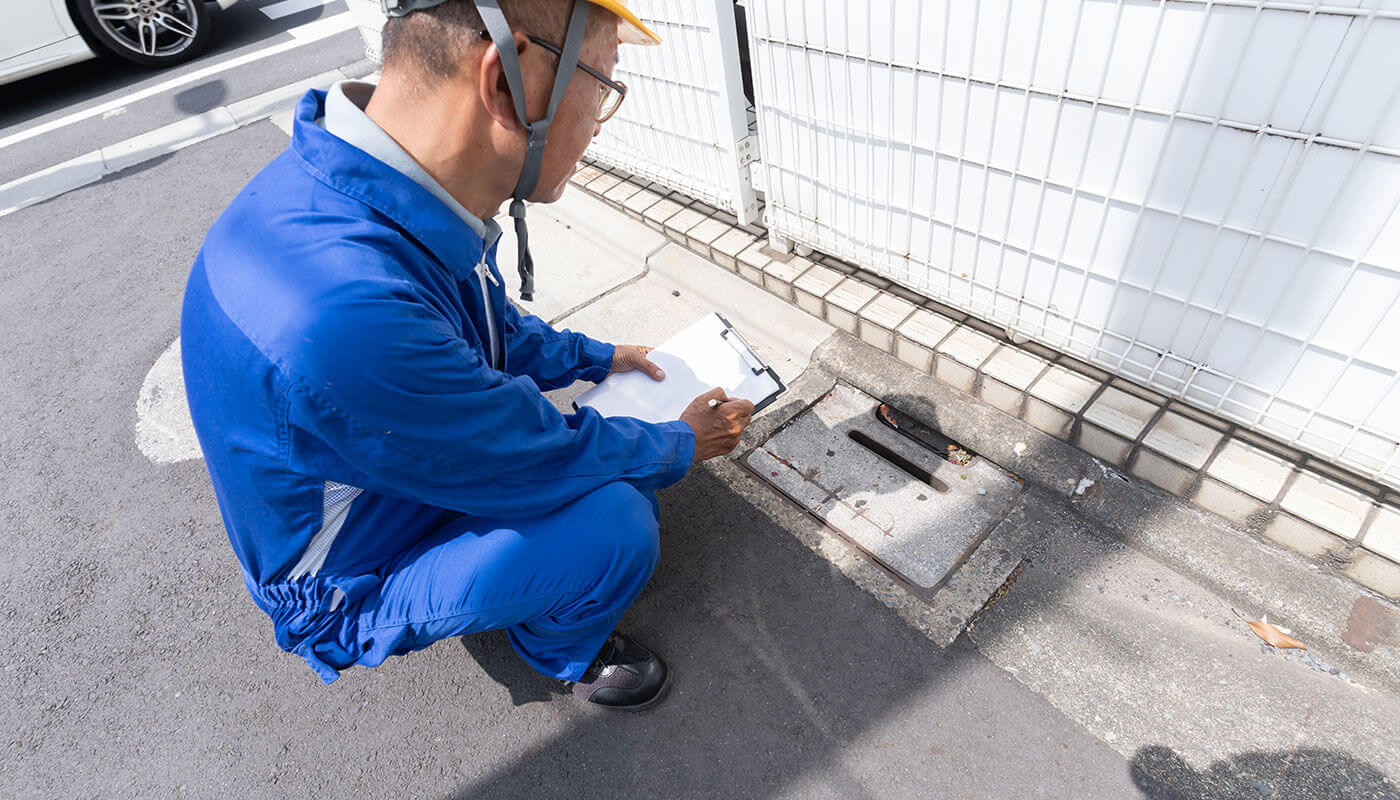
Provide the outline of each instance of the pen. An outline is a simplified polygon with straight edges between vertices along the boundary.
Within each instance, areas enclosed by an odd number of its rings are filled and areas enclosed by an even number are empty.
[[[712,409],[718,407],[720,404],[720,400],[713,398],[708,401],[708,407]]]

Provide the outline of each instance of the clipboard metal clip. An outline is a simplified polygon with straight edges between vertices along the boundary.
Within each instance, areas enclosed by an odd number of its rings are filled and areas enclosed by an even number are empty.
[[[768,371],[766,367],[754,353],[752,349],[737,331],[721,316],[720,318],[726,326],[725,330],[721,332],[721,337],[734,348],[749,367],[754,375],[761,375]]]

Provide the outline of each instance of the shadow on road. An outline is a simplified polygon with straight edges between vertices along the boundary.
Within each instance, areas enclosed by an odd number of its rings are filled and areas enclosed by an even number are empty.
[[[1165,746],[1153,746],[1140,749],[1132,761],[1132,775],[1135,783],[1153,800],[1259,800],[1270,796],[1292,800],[1400,800],[1400,791],[1370,764],[1340,751],[1320,749],[1306,749],[1290,752],[1251,751],[1238,754],[1225,761],[1215,761],[1207,768],[1198,771],[1191,768],[1180,754]]]
[[[531,668],[515,653],[503,631],[498,630],[483,633],[463,636],[460,641],[467,653],[477,662],[487,677],[509,690],[512,705],[518,707],[532,703],[547,702],[560,695],[567,694],[560,681],[547,678]]]
[[[173,100],[177,109],[184,114],[195,115],[211,110],[223,104],[229,95],[227,84],[223,80],[215,79],[180,91],[175,94]]]
[[[662,563],[647,590],[619,626],[663,654],[673,669],[673,693],[663,705],[636,715],[581,708],[570,698],[556,701],[545,682],[516,657],[500,633],[467,637],[462,644],[490,678],[509,687],[513,703],[554,702],[567,721],[550,739],[457,792],[455,798],[714,797],[770,797],[815,780],[820,794],[855,799],[887,796],[908,775],[920,786],[960,787],[957,797],[1003,782],[1009,791],[1017,783],[1006,764],[1050,774],[1049,783],[1127,787],[1121,760],[1105,747],[1088,755],[1077,731],[1066,733],[1056,711],[1009,688],[1010,680],[965,645],[942,651],[711,473],[701,468],[662,496]],[[1071,746],[1085,761],[1071,766],[1057,761]],[[1049,746],[1023,747],[1028,737]],[[888,782],[871,778],[888,769]]]
[[[804,548],[706,470],[698,470],[662,498],[662,563],[645,593],[620,626],[663,655],[673,670],[672,692],[665,704],[643,714],[581,713],[547,745],[515,763],[503,764],[488,778],[460,791],[458,798],[598,797],[614,793],[635,797],[722,797],[770,795],[805,769],[827,764],[886,714],[897,713],[910,696],[939,681],[951,662],[894,615]],[[507,684],[516,703],[541,697],[542,691],[530,668],[489,640],[467,648],[490,676]],[[843,793],[851,799],[872,797],[853,779]]]

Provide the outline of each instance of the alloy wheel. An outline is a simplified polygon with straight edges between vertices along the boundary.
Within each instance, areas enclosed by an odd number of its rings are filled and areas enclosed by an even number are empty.
[[[144,56],[156,58],[173,56],[189,48],[199,35],[200,20],[192,4],[204,0],[85,0],[90,4],[101,34],[113,45]]]

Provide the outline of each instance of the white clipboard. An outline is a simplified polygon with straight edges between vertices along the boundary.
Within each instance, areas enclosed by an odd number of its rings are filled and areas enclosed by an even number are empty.
[[[756,412],[770,405],[787,388],[776,373],[763,362],[724,317],[717,313],[710,313],[649,353],[648,358],[666,373],[665,379],[659,382],[642,372],[636,371],[611,375],[595,387],[586,391],[574,401],[575,408],[592,407],[605,417],[625,416],[655,423],[677,420],[695,398],[715,388],[723,388],[730,397],[753,401]]]

